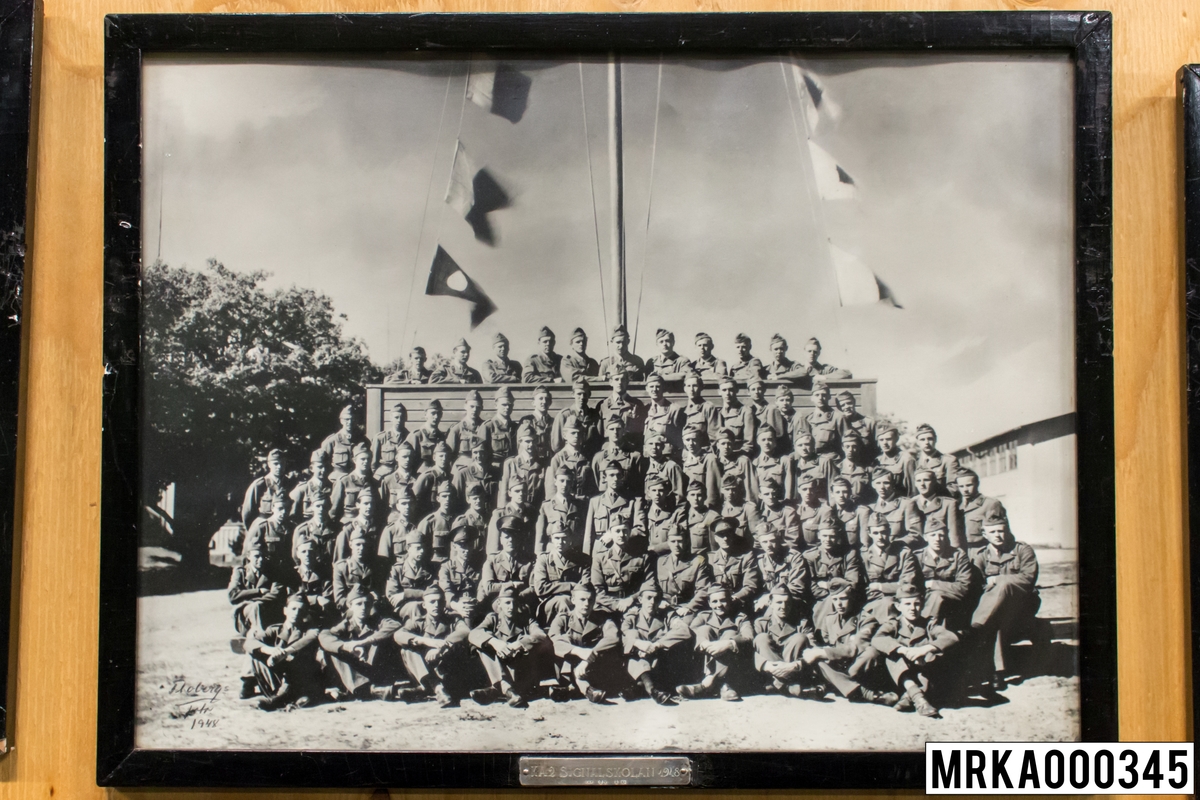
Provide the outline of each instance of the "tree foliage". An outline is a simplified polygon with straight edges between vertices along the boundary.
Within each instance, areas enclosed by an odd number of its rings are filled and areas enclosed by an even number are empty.
[[[267,272],[238,273],[211,259],[205,269],[195,270],[156,263],[143,271],[143,458],[144,496],[152,506],[161,487],[177,483],[175,532],[206,539],[224,520],[235,516],[243,491],[260,469],[269,448],[284,450],[287,470],[294,473],[307,465],[310,453],[336,427],[339,408],[361,397],[363,384],[381,380],[381,371],[373,365],[362,342],[343,335],[342,319],[327,296],[297,287],[269,291],[263,288]]]

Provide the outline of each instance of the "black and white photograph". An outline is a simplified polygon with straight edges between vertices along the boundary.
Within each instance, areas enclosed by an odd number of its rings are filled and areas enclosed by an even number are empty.
[[[930,741],[1079,741],[1081,726],[1076,360],[1075,65],[1069,53],[646,54],[146,55],[141,71],[141,398],[135,747],[143,750],[461,752],[914,752]]]

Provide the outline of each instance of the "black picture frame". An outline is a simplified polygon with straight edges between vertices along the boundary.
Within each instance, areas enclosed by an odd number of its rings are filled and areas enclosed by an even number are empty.
[[[24,314],[24,291],[31,235],[35,116],[35,21],[41,8],[33,0],[0,0],[0,319],[0,437],[0,547],[0,697],[6,700],[0,708],[0,753],[8,751],[11,667],[15,662],[9,651],[13,586],[13,556],[17,509],[16,488],[19,465],[17,448]]]
[[[973,53],[988,52],[1066,53],[1074,65],[1077,452],[1079,497],[1078,526],[1087,541],[1079,550],[1080,607],[1081,731],[1085,741],[1114,741],[1117,737],[1114,430],[1112,381],[1111,16],[1105,12],[909,13],[266,15],[113,15],[106,18],[105,354],[100,639],[97,781],[106,786],[377,786],[454,788],[519,786],[518,753],[222,752],[148,751],[134,748],[139,475],[141,195],[140,66],[145,53],[338,54],[415,51],[625,53],[748,53],[768,51]],[[692,753],[695,786],[736,788],[883,789],[919,788],[924,785],[923,753]]]

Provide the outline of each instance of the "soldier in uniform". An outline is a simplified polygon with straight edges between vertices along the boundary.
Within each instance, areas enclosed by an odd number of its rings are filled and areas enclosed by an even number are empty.
[[[606,432],[610,420],[617,419],[622,423],[621,436],[640,439],[645,425],[646,411],[644,403],[628,394],[629,374],[623,371],[618,371],[609,379],[613,392],[599,404],[598,413]]]
[[[668,537],[671,530],[677,526],[683,524],[684,510],[676,505],[675,496],[671,491],[666,480],[659,476],[646,479],[645,488],[645,498],[637,506],[634,516],[636,538],[642,541],[652,551],[661,556],[669,551]]]
[[[735,360],[730,363],[728,375],[740,381],[747,382],[755,378],[766,378],[766,372],[760,359],[754,357],[751,353],[752,342],[749,336],[743,333],[738,333],[734,340]]]
[[[451,511],[456,511],[460,506],[459,497],[454,487],[453,452],[447,442],[441,441],[434,446],[431,465],[422,468],[414,485],[415,510],[419,518],[422,518],[438,506],[440,493],[444,487],[449,487],[451,492],[450,507]]]
[[[893,474],[895,491],[902,497],[911,497],[915,492],[913,481],[913,474],[915,470],[915,461],[910,453],[899,448],[899,432],[891,423],[884,421],[876,427],[876,439],[879,452],[876,459],[876,463]]]
[[[470,689],[469,670],[465,668],[470,649],[468,642],[470,630],[467,623],[447,613],[447,600],[438,585],[431,585],[423,591],[421,607],[410,614],[392,637],[400,649],[400,659],[407,673],[419,688],[415,694],[422,697],[433,696],[441,708],[457,706],[459,701]]]
[[[228,589],[228,597],[233,609],[233,618],[237,632],[242,635],[255,630],[261,630],[276,617],[285,591],[283,584],[273,579],[265,572],[263,551],[252,548],[245,553],[242,565],[233,569]]]
[[[533,618],[517,605],[517,593],[512,586],[503,586],[492,605],[493,609],[469,635],[469,641],[479,654],[490,681],[489,687],[472,691],[469,696],[478,703],[485,704],[504,699],[510,707],[523,708],[528,706],[527,697],[534,692],[543,679],[554,677],[554,648],[549,638]]]
[[[445,441],[456,459],[463,460],[468,459],[476,442],[486,440],[486,425],[481,416],[482,398],[478,390],[472,389],[464,394],[464,411],[462,419],[451,426],[445,435]]]
[[[497,552],[490,554],[484,564],[479,589],[479,602],[485,603],[494,598],[505,588],[512,589],[523,606],[535,600],[535,595],[530,583],[533,564],[519,546],[523,522],[517,516],[505,515],[497,524]]]
[[[310,461],[310,475],[309,479],[298,484],[291,492],[289,496],[291,501],[290,517],[294,519],[308,519],[311,515],[311,504],[317,496],[324,498],[327,510],[331,496],[332,488],[326,479],[328,471],[327,458],[324,452],[319,449],[313,452]]]
[[[399,370],[386,378],[385,383],[390,384],[425,384],[430,382],[431,373],[426,364],[427,358],[425,348],[415,345],[410,351],[408,359],[404,362]]]
[[[740,445],[740,453],[752,458],[757,452],[755,448],[757,424],[757,417],[752,409],[742,404],[738,398],[738,383],[732,377],[720,378],[719,389],[721,404],[716,410],[716,430],[729,430],[734,432]]]
[[[691,362],[692,369],[702,376],[712,379],[720,379],[728,374],[727,364],[721,359],[717,358],[713,355],[714,341],[708,333],[701,332],[696,334],[694,341],[698,352],[697,358]]]
[[[443,405],[437,398],[431,398],[426,405],[425,421],[422,427],[412,432],[406,441],[412,448],[420,463],[427,466],[432,465],[434,448],[440,443],[445,441],[446,433],[440,429],[440,425],[443,415]]]
[[[468,507],[464,513],[455,518],[452,529],[457,532],[461,530],[468,538],[468,549],[474,562],[481,563],[486,554],[487,531],[489,522],[487,506],[495,492],[482,483],[469,483],[465,491]]]
[[[400,665],[393,643],[393,636],[400,626],[399,622],[378,612],[372,595],[366,587],[355,585],[345,598],[345,618],[337,625],[318,634],[318,642],[325,655],[325,662],[336,677],[339,685],[330,692],[335,700],[352,699],[396,700],[395,683],[400,673]]]
[[[977,639],[989,653],[993,677],[992,684],[995,689],[1003,688],[1006,675],[1011,671],[1012,661],[1008,646],[1022,634],[1029,632],[1041,602],[1037,587],[1039,567],[1036,554],[1030,545],[1015,540],[1009,528],[1007,517],[1002,508],[991,508],[982,521],[982,532],[987,544],[974,552],[973,565],[984,580],[983,591],[971,619],[971,625]]]
[[[697,613],[705,607],[708,590],[714,580],[705,556],[701,554],[692,555],[688,549],[689,536],[685,528],[678,523],[670,527],[667,537],[668,551],[658,558],[656,565],[656,582],[662,593],[662,602],[668,606],[668,621],[679,620],[689,626]]]
[[[543,501],[539,509],[535,530],[534,552],[539,555],[545,551],[552,531],[560,530],[566,538],[568,550],[581,553],[583,546],[586,516],[586,508],[576,489],[576,472],[569,469],[562,469],[554,473],[553,484],[554,496]]]
[[[573,383],[581,378],[591,378],[599,375],[599,363],[587,354],[587,335],[581,328],[577,328],[572,332],[571,341],[572,352],[562,358],[560,373],[562,381],[568,383]]]
[[[437,488],[437,507],[420,521],[416,529],[430,551],[430,559],[435,570],[449,558],[450,541],[454,516],[452,504],[456,495],[453,486],[448,482],[441,482]]]
[[[241,520],[247,531],[257,518],[271,516],[274,497],[287,497],[282,481],[283,461],[283,452],[278,449],[272,449],[267,456],[267,473],[253,481],[247,489],[241,509]]]
[[[668,491],[676,501],[683,498],[686,486],[687,478],[678,462],[669,457],[666,452],[667,442],[666,437],[658,433],[653,433],[648,436],[646,449],[647,457],[644,463],[644,472],[643,489],[652,479],[660,479],[665,482]]]
[[[760,500],[762,493],[762,485],[767,481],[772,481],[779,487],[782,501],[790,502],[794,499],[796,483],[794,471],[794,462],[790,454],[779,452],[776,432],[772,427],[764,425],[757,433],[758,454],[751,463],[750,480],[750,496],[752,500]]]
[[[300,597],[306,604],[309,622],[316,628],[326,627],[337,614],[337,609],[333,599],[332,574],[332,565],[321,561],[316,543],[310,539],[299,542],[295,555],[297,579],[296,596]]]
[[[461,601],[467,597],[476,599],[482,578],[482,574],[476,559],[475,540],[469,525],[464,522],[456,522],[452,531],[449,558],[438,567],[437,583],[444,595],[444,599],[450,610],[461,613]]]
[[[841,528],[849,545],[855,549],[868,544],[866,533],[867,519],[870,512],[869,508],[856,502],[852,495],[852,487],[849,481],[842,477],[836,477],[830,484],[830,508],[841,524]]]
[[[507,503],[493,512],[489,523],[486,553],[490,555],[499,551],[502,525],[508,525],[514,536],[514,545],[517,552],[524,558],[531,558],[533,552],[536,535],[536,514],[529,500],[530,494],[525,484],[519,480],[512,480],[507,486]]]
[[[765,420],[765,414],[769,406],[765,398],[766,384],[762,378],[756,378],[749,381],[747,385],[748,399],[746,406],[753,413],[756,423],[756,429],[761,428]]]
[[[738,446],[735,433],[725,428],[717,434],[715,449],[715,457],[708,462],[707,480],[711,489],[719,487],[722,491],[727,477],[736,477],[740,485],[740,493],[741,503],[752,498],[752,476],[753,470],[747,457],[738,453]]]
[[[715,542],[711,541],[710,528],[719,516],[716,511],[709,508],[706,502],[707,491],[701,482],[693,480],[688,483],[686,491],[686,511],[684,517],[684,523],[689,533],[689,551],[697,555],[710,553],[716,547]]]
[[[875,419],[863,415],[857,411],[855,397],[848,389],[837,393],[836,400],[837,409],[841,411],[847,423],[861,438],[867,456],[873,458],[878,450],[876,438],[877,423]]]
[[[753,542],[753,530],[757,527],[758,515],[756,505],[746,501],[744,476],[730,473],[724,476],[721,483],[721,493],[722,503],[718,513],[724,518],[735,524],[736,535],[745,546],[750,546]]]
[[[290,705],[299,708],[308,706],[321,690],[319,670],[316,658],[318,630],[309,620],[304,597],[298,594],[289,596],[284,606],[284,621],[260,631],[252,631],[247,637],[245,645],[262,699],[258,703],[260,710],[271,711]]]
[[[329,479],[332,484],[336,484],[343,476],[351,471],[352,465],[352,453],[357,444],[366,444],[358,439],[354,427],[353,410],[351,406],[346,406],[340,411],[339,418],[341,428],[324,439],[320,448],[328,458],[331,469]]]
[[[681,468],[689,483],[696,482],[705,487],[705,504],[712,509],[720,505],[720,491],[714,492],[709,480],[709,474],[716,468],[710,466],[717,456],[705,446],[709,442],[705,428],[699,424],[690,424],[685,427],[682,435],[683,449],[680,455]]]
[[[804,542],[800,518],[795,508],[783,502],[781,486],[772,478],[768,477],[761,485],[761,495],[757,507],[757,517],[759,522],[780,533],[783,545],[790,551],[798,552],[804,548]]]
[[[619,462],[611,461],[604,466],[603,475],[603,492],[589,500],[585,521],[582,553],[587,556],[593,557],[607,547],[611,530],[618,520],[623,522],[627,527],[632,527],[636,512],[635,503],[621,493],[624,472]]]
[[[861,548],[861,557],[865,574],[866,586],[864,613],[874,616],[882,622],[895,612],[894,600],[899,584],[919,584],[921,580],[916,558],[904,542],[893,538],[893,527],[887,518],[873,511],[868,519],[867,527],[870,544]]]
[[[815,631],[816,646],[806,649],[802,655],[805,664],[816,664],[827,683],[852,702],[866,702],[892,706],[899,700],[898,696],[891,692],[877,692],[861,683],[875,672],[880,656],[870,645],[880,625],[875,616],[865,611],[856,614],[851,612],[854,596],[854,586],[846,580],[835,578],[830,583],[829,610]]]
[[[766,376],[773,380],[787,380],[794,381],[807,377],[808,373],[804,368],[797,365],[787,357],[788,343],[780,334],[776,333],[772,336],[769,347],[772,353],[772,360],[765,367]]]
[[[965,542],[959,527],[959,517],[956,499],[940,492],[935,471],[919,467],[914,473],[914,485],[918,493],[910,499],[910,507],[922,520],[922,529],[927,531],[934,520],[938,520],[946,531],[951,546],[958,548],[965,548]]]
[[[794,441],[799,433],[798,426],[800,417],[794,406],[794,393],[788,385],[780,385],[776,388],[774,404],[766,408],[763,414],[762,427],[769,427],[775,432],[780,452],[789,453],[794,449]]]
[[[420,605],[424,589],[436,582],[427,560],[427,539],[418,531],[412,531],[407,536],[404,556],[397,559],[391,567],[386,582],[384,594],[399,618],[404,618],[416,611]]]
[[[736,611],[729,594],[722,584],[713,584],[708,593],[708,610],[698,613],[691,625],[696,644],[696,650],[704,656],[704,677],[699,683],[680,685],[676,691],[682,697],[690,699],[718,695],[725,701],[741,701],[740,688],[744,690],[753,683],[753,642],[755,634],[753,625],[745,614]]]
[[[465,339],[459,339],[454,345],[452,353],[452,360],[434,372],[428,380],[432,383],[478,384],[483,382],[479,371],[468,365],[471,348]]]
[[[717,547],[706,556],[713,573],[714,584],[719,584],[729,590],[728,598],[735,608],[752,608],[754,599],[760,593],[761,581],[754,552],[746,547],[736,533],[734,522],[719,516],[710,526],[710,535]]]
[[[826,494],[822,489],[824,482],[811,474],[799,475],[797,482],[798,496],[795,508],[799,519],[802,537],[797,543],[797,549],[801,551],[817,546],[818,532],[821,519],[832,512],[825,500]]]
[[[884,656],[887,671],[896,687],[903,695],[895,707],[899,711],[909,711],[914,708],[923,717],[940,718],[939,710],[926,699],[926,694],[936,680],[946,652],[959,642],[956,634],[937,622],[922,616],[921,608],[924,600],[920,587],[902,584],[897,593],[896,604],[899,613],[898,617],[883,623],[872,639],[872,647]]]
[[[987,546],[988,542],[983,535],[982,529],[985,518],[999,516],[1006,517],[1006,511],[1003,505],[998,499],[982,495],[979,490],[979,475],[972,470],[960,467],[957,471],[956,482],[958,493],[958,528],[967,548],[972,555],[979,549]]]
[[[678,405],[681,418],[676,421],[682,427],[693,425],[702,427],[708,440],[714,441],[720,430],[720,416],[717,408],[711,402],[704,400],[703,393],[705,385],[701,376],[695,372],[688,372],[683,379],[684,402]]]
[[[615,464],[621,468],[620,476],[621,482],[618,486],[614,487],[614,491],[632,497],[640,496],[643,488],[638,482],[644,471],[642,464],[643,458],[640,452],[629,447],[629,438],[624,433],[624,428],[618,417],[609,417],[605,423],[606,442],[592,459],[592,472],[598,479],[603,476],[610,465]],[[601,486],[602,491],[608,488]]]
[[[333,597],[338,609],[345,612],[347,599],[354,587],[360,587],[367,592],[371,592],[377,582],[376,573],[367,557],[368,535],[366,531],[356,527],[350,533],[348,545],[349,552],[347,557],[335,562],[333,570]]]
[[[566,439],[564,434],[565,426],[573,420],[581,432],[577,448],[585,455],[589,457],[598,449],[603,438],[600,416],[597,409],[590,407],[591,387],[586,378],[580,377],[573,380],[573,403],[556,414],[554,424],[551,431],[551,448],[556,454],[566,445]]]
[[[806,341],[804,363],[798,363],[797,367],[804,370],[806,374],[814,381],[818,379],[829,380],[842,380],[852,378],[850,371],[821,363],[819,359],[822,347],[819,341],[814,337]]]
[[[464,499],[470,505],[470,492],[477,488],[483,503],[477,511],[482,514],[486,507],[494,503],[497,495],[498,481],[491,467],[491,457],[489,439],[481,437],[472,442],[469,459],[455,464],[453,469],[452,482],[456,497]]]
[[[841,412],[830,405],[830,389],[822,382],[815,382],[812,392],[813,409],[807,414],[801,417],[796,428],[797,435],[802,433],[812,435],[817,455],[828,454],[835,457],[841,454],[841,439],[851,429]]]
[[[612,380],[617,374],[625,374],[630,381],[642,381],[646,375],[646,367],[642,359],[629,351],[630,336],[625,325],[616,325],[610,338],[615,354],[602,360],[599,365],[599,375],[608,380]]]
[[[763,522],[756,529],[758,548],[756,563],[762,583],[762,590],[769,593],[779,587],[786,589],[792,598],[796,608],[807,608],[810,593],[808,563],[804,557],[786,547],[782,530]],[[770,601],[770,594],[761,594],[755,601],[753,607],[754,617],[762,613]]]
[[[554,420],[549,413],[549,408],[551,404],[551,395],[549,389],[543,385],[539,385],[533,392],[533,409],[532,413],[523,417],[519,423],[521,427],[529,427],[535,435],[535,454],[539,462],[546,464],[554,454],[551,444],[551,437]]]
[[[792,455],[793,470],[799,486],[801,480],[809,476],[816,484],[816,491],[821,495],[827,497],[829,492],[830,482],[833,477],[832,458],[829,454],[821,455],[816,453],[815,446],[815,439],[811,434],[801,433],[795,437],[794,442],[795,449]]]
[[[569,603],[554,618],[550,628],[550,636],[559,665],[559,680],[562,691],[551,697],[567,699],[573,687],[592,703],[605,704],[609,692],[618,692],[629,682],[625,673],[621,633],[616,623],[604,615],[594,612],[594,590],[586,583],[577,583],[563,596]]]
[[[493,346],[494,358],[489,359],[484,362],[484,372],[488,383],[521,383],[522,371],[521,365],[515,360],[509,358],[510,342],[503,333],[497,333],[493,340]]]
[[[648,376],[657,374],[665,381],[674,381],[681,380],[690,369],[690,363],[674,350],[675,338],[673,333],[665,329],[659,328],[656,333],[656,342],[659,347],[659,353],[646,362],[646,371]]]
[[[969,601],[973,588],[970,562],[964,550],[951,545],[943,518],[934,518],[927,521],[924,531],[926,546],[916,554],[925,594],[923,612],[924,616],[957,630],[961,630],[969,611]]]
[[[505,461],[502,471],[498,489],[500,498],[508,495],[508,486],[517,481],[525,486],[525,501],[531,504],[539,502],[545,495],[545,462],[540,459],[538,451],[538,436],[530,425],[523,423],[517,433],[517,453]]]
[[[887,522],[890,528],[889,541],[901,543],[913,549],[918,549],[924,546],[921,515],[915,509],[909,499],[899,494],[895,488],[894,473],[882,467],[876,467],[872,474],[872,485],[876,498],[869,506],[871,512],[880,516]]]
[[[387,526],[381,531],[376,552],[383,568],[388,569],[395,560],[404,554],[408,533],[415,531],[419,521],[415,509],[415,499],[409,487],[403,487],[394,497],[393,513]]]
[[[646,455],[649,454],[649,438],[653,435],[658,435],[664,438],[665,442],[664,452],[669,455],[679,452],[681,445],[681,432],[684,422],[684,416],[680,408],[667,400],[664,394],[664,380],[661,375],[651,373],[646,382],[646,391],[648,399],[645,408],[644,434],[646,442]]]
[[[874,461],[862,439],[856,431],[848,430],[841,440],[842,453],[830,463],[833,474],[847,481],[851,488],[851,500],[860,505],[871,505],[876,499],[872,484],[872,477],[875,466]]]
[[[677,704],[678,699],[669,688],[689,679],[694,659],[691,630],[681,619],[667,619],[659,588],[655,583],[647,583],[639,591],[636,603],[622,616],[621,629],[624,653],[627,659],[626,669],[630,677],[659,705],[672,706]]]
[[[958,467],[957,457],[942,453],[937,448],[937,435],[931,425],[923,424],[916,429],[916,439],[920,449],[916,456],[914,470],[929,470],[933,472],[936,481],[937,493],[951,497],[956,496],[957,490],[956,480]]]
[[[503,386],[496,390],[494,401],[495,405],[494,415],[487,423],[486,434],[490,445],[492,474],[499,475],[506,460],[516,453],[516,436],[517,426],[511,417],[513,405],[513,396],[509,387]]]
[[[557,524],[548,532],[549,542],[546,551],[538,555],[533,567],[530,585],[538,601],[537,615],[539,619],[552,621],[559,615],[568,611],[572,602],[572,588],[588,576],[589,570],[575,551],[571,549],[568,531]]]
[[[417,458],[413,447],[406,441],[399,445],[396,452],[396,470],[384,478],[379,484],[379,492],[383,510],[389,523],[395,518],[398,498],[405,495],[411,497],[415,495],[417,472]]]
[[[801,697],[805,695],[805,664],[801,656],[812,643],[812,626],[806,619],[795,621],[794,602],[786,586],[779,584],[769,592],[766,612],[754,621],[754,665],[756,670],[764,676],[767,691]]]
[[[629,546],[630,526],[626,519],[618,518],[612,520],[608,533],[609,544],[607,548],[597,548],[592,557],[591,574],[591,583],[597,592],[597,609],[618,619],[633,605],[639,591],[645,583],[654,583],[656,555],[648,552],[632,553]]]
[[[370,451],[364,443],[357,443],[353,451],[353,469],[334,485],[331,496],[330,513],[332,520],[344,526],[357,514],[359,497],[364,493],[376,495],[376,485],[370,471]]]
[[[815,627],[820,628],[822,619],[828,610],[831,580],[841,578],[850,583],[856,596],[860,596],[864,583],[864,570],[858,550],[847,543],[844,526],[834,510],[820,519],[818,533],[818,547],[807,550],[803,555],[807,563],[813,601],[812,618]]]
[[[562,356],[555,352],[555,334],[547,327],[543,326],[539,332],[538,339],[541,352],[531,355],[526,363],[522,380],[526,383],[553,383],[562,381],[561,368]]]
[[[396,401],[392,406],[392,414],[390,418],[390,428],[384,430],[374,436],[370,445],[372,475],[378,484],[387,476],[397,470],[397,450],[408,437],[406,406]]]
[[[289,545],[286,518],[288,499],[282,494],[276,494],[273,499],[269,516],[256,519],[246,536],[243,545],[243,556],[252,551],[259,551],[263,558],[263,571],[274,580],[285,583],[294,575]]]

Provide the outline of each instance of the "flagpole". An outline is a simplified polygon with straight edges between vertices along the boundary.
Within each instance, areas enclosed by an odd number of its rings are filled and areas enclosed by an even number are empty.
[[[614,53],[610,55],[608,69],[609,152],[610,160],[610,191],[612,214],[611,253],[616,300],[617,324],[627,326],[624,205],[622,94],[622,72],[619,56]]]

